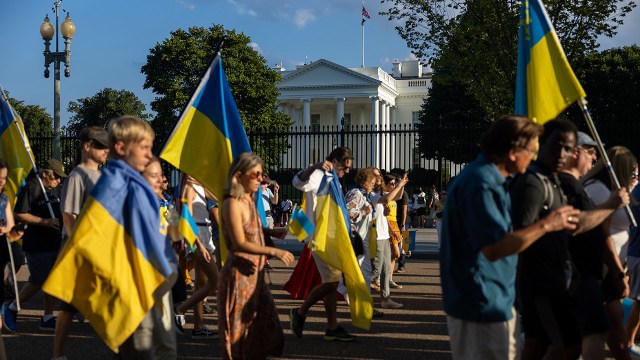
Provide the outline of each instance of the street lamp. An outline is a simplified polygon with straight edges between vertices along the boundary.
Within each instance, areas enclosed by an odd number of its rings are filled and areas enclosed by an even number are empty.
[[[68,11],[64,22],[60,25],[59,29],[65,41],[65,51],[59,51],[58,47],[59,37],[55,30],[58,26],[59,16],[58,12],[62,0],[55,0],[53,10],[55,11],[56,23],[56,28],[53,27],[47,15],[40,27],[40,33],[44,42],[45,48],[44,52],[45,64],[44,77],[48,79],[50,74],[49,67],[52,62],[54,63],[54,158],[61,161],[60,138],[60,63],[64,61],[65,67],[65,77],[70,77],[70,57],[71,53],[70,48],[71,39],[75,36],[75,24],[71,21]],[[53,37],[56,32],[56,47],[55,52],[50,52],[50,43]]]

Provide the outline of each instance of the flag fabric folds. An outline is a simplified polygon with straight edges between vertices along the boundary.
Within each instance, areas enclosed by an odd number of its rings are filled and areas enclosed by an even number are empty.
[[[312,246],[315,254],[328,264],[343,272],[349,297],[351,317],[353,325],[366,330],[370,328],[373,311],[372,298],[358,263],[350,241],[350,221],[342,193],[338,183],[338,178],[334,171],[332,175],[325,175],[318,190],[315,214],[316,218],[316,225],[315,234]]]
[[[559,40],[541,0],[522,0],[520,19],[516,89],[515,114],[525,115],[537,123],[542,124],[557,117],[565,108],[577,100],[586,96],[565,55]]]
[[[307,216],[302,209],[304,208],[304,204],[299,207],[294,208],[290,217],[288,228],[289,232],[297,238],[300,242],[304,242],[313,232],[315,228],[311,221]]]
[[[206,188],[210,189],[219,199],[223,199],[223,193],[229,168],[234,158],[244,152],[250,152],[251,148],[228,84],[222,65],[221,56],[218,54],[206,72],[199,85],[162,151],[160,157],[194,178]]]
[[[3,191],[8,195],[12,208],[17,198],[17,194],[20,189],[25,183],[26,178],[33,168],[31,160],[33,157],[29,143],[24,130],[24,126],[20,117],[11,106],[2,89],[0,87],[0,159],[4,160],[8,163],[9,171],[7,181]]]
[[[365,19],[365,18],[370,19],[371,17],[368,11],[365,8],[363,3],[362,8],[362,24],[363,26],[366,20]]]
[[[182,203],[183,201],[181,212],[178,229],[180,234],[184,237],[191,246],[195,244],[197,237],[199,233],[199,229],[196,222],[193,217],[188,207],[184,202],[186,201],[183,198]]]
[[[117,352],[118,348],[135,330],[157,301],[171,288],[177,276],[177,267],[175,255],[169,241],[160,232],[159,201],[146,180],[137,172],[121,160],[109,162],[84,205],[70,238],[63,248],[48,278],[41,289],[47,293],[73,305],[88,319],[96,332],[111,349]]]

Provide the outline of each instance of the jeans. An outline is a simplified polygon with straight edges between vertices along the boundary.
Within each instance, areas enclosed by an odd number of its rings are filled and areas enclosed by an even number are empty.
[[[389,298],[390,294],[390,289],[389,284],[391,272],[391,252],[389,239],[384,239],[380,240],[377,240],[377,248],[376,257],[374,263],[374,267],[370,281],[374,281],[379,275],[380,279],[381,296],[385,299]]]

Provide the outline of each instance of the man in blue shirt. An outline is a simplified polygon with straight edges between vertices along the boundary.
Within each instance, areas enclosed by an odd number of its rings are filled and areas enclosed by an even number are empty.
[[[517,231],[513,230],[510,213],[511,207],[509,195],[505,187],[507,178],[513,174],[524,173],[537,152],[537,140],[542,131],[541,127],[525,117],[507,115],[500,117],[484,135],[481,142],[481,153],[475,161],[469,164],[450,186],[445,207],[441,252],[441,276],[444,308],[446,313],[453,359],[514,359],[517,355],[518,325],[514,307],[517,255],[547,233],[563,229],[575,229],[579,211],[569,206],[561,207],[535,223]]]

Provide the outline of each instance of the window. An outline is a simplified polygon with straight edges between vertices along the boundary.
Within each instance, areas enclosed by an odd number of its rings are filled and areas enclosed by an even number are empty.
[[[311,127],[310,131],[320,131],[320,114],[311,114]]]
[[[349,113],[344,113],[344,122],[343,127],[346,129],[350,129],[351,127],[351,114]]]

